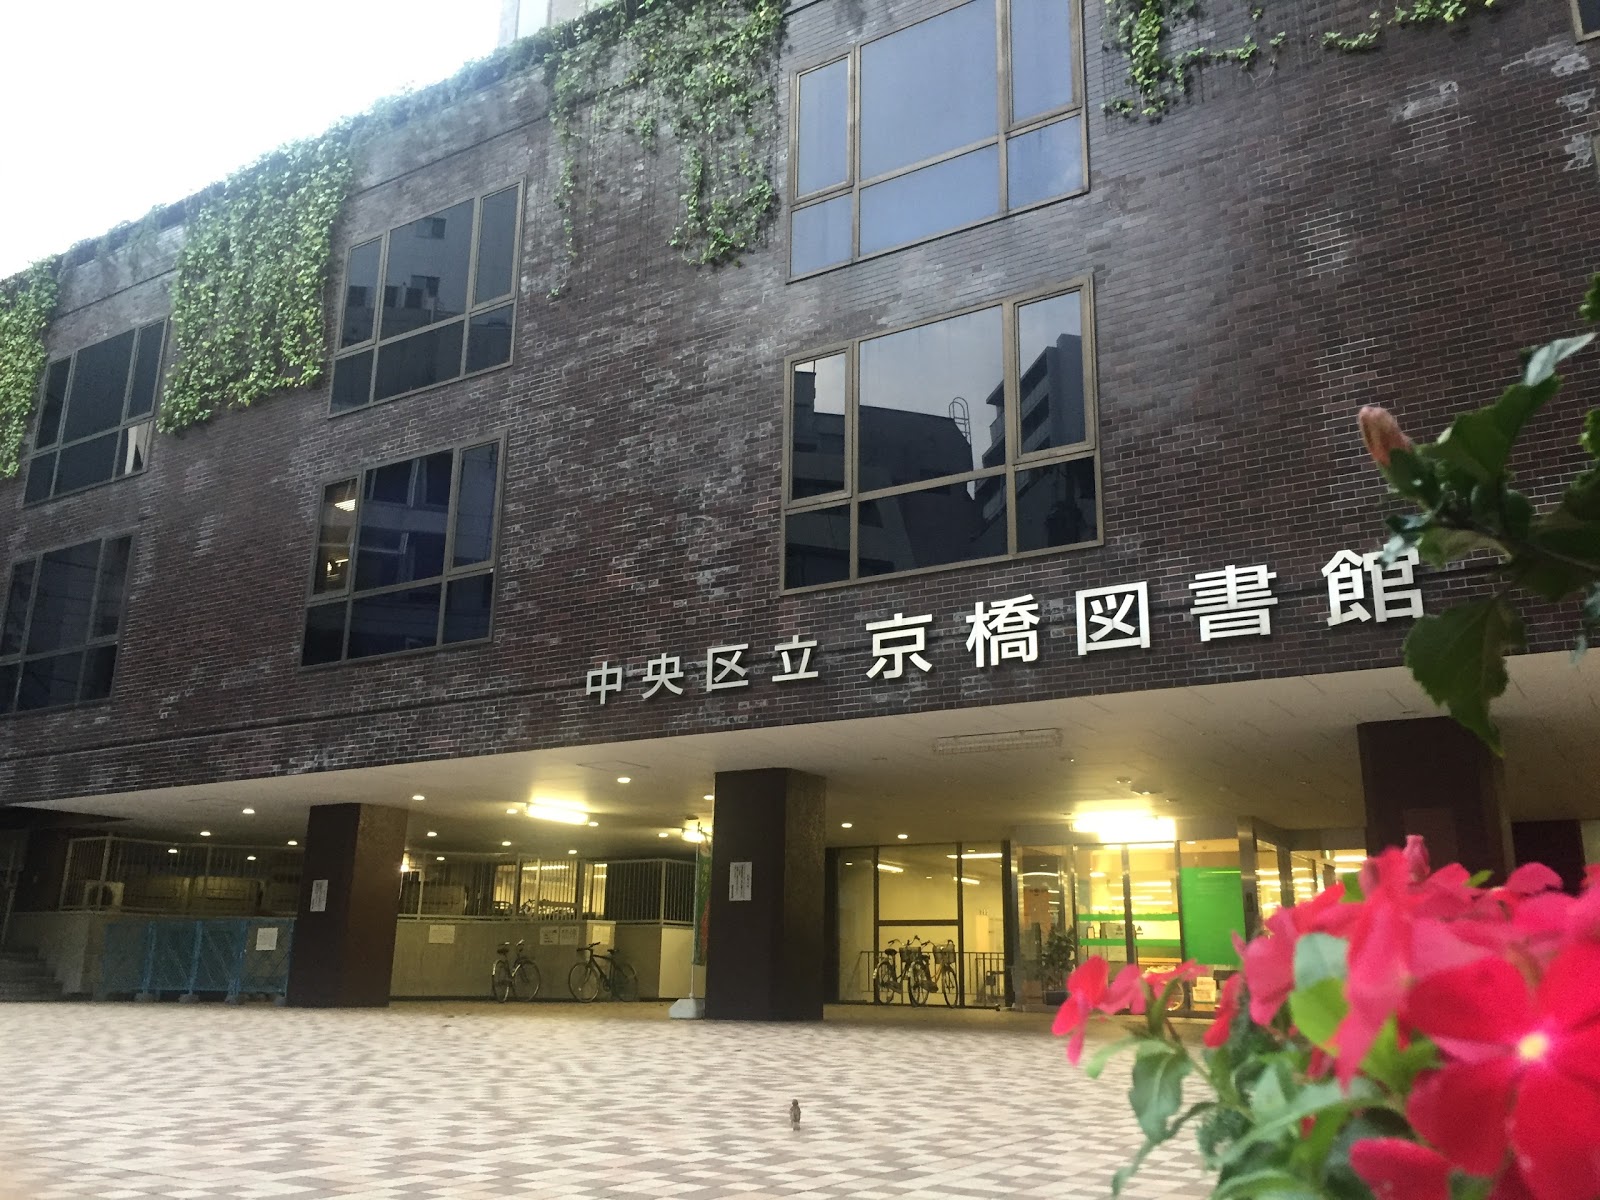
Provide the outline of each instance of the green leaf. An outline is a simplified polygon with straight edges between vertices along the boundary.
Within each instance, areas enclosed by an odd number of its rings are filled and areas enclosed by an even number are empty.
[[[1302,936],[1296,944],[1293,958],[1294,980],[1297,987],[1310,987],[1327,980],[1343,981],[1347,976],[1347,960],[1349,947],[1348,940],[1319,932],[1312,932]]]
[[[1296,989],[1289,997],[1291,1017],[1302,1034],[1315,1045],[1326,1048],[1348,1011],[1344,982],[1341,978],[1327,977],[1313,985]]]
[[[1168,1122],[1178,1111],[1182,1103],[1182,1081],[1192,1068],[1192,1062],[1182,1047],[1169,1042],[1145,1040],[1139,1047],[1129,1098],[1141,1128],[1149,1140],[1160,1142],[1169,1137]]]
[[[1580,317],[1588,321],[1600,323],[1600,272],[1593,276],[1593,280],[1579,311]]]
[[[1138,1043],[1141,1039],[1134,1036],[1128,1036],[1101,1047],[1093,1053],[1083,1067],[1084,1074],[1091,1078],[1098,1078],[1113,1057]]]
[[[1576,337],[1558,339],[1536,349],[1529,359],[1524,376],[1524,383],[1531,388],[1536,387],[1553,377],[1557,366],[1563,361],[1586,347],[1595,340],[1596,334],[1588,333]]]
[[[1524,646],[1522,619],[1502,597],[1493,597],[1459,606],[1442,614],[1420,617],[1405,640],[1404,659],[1416,680],[1436,703],[1447,707],[1456,720],[1475,733],[1498,754],[1500,750],[1498,731],[1489,717],[1489,703],[1503,693],[1508,681],[1503,658],[1507,652]]]
[[[1380,468],[1392,487],[1398,494],[1431,506],[1437,504],[1441,488],[1437,465],[1431,459],[1404,449],[1393,449],[1387,466]]]
[[[1391,1015],[1380,1029],[1362,1064],[1362,1071],[1397,1096],[1408,1095],[1413,1082],[1419,1074],[1438,1065],[1439,1057],[1436,1045],[1417,1034],[1403,1049],[1399,1043],[1397,1020]]]
[[[1163,1138],[1156,1140],[1146,1139],[1130,1162],[1117,1170],[1112,1178],[1112,1197],[1120,1196],[1122,1189],[1137,1171],[1151,1152],[1164,1141],[1168,1140],[1180,1130],[1183,1125],[1196,1116],[1211,1112],[1219,1107],[1215,1101],[1205,1101],[1194,1105],[1174,1122]]]
[[[1452,529],[1436,526],[1423,532],[1416,542],[1419,557],[1437,567],[1481,551],[1489,551],[1504,557],[1508,552],[1500,542],[1488,536],[1469,530]]]
[[[1600,408],[1590,410],[1586,416],[1580,440],[1580,445],[1591,457],[1600,460]]]
[[[1284,1169],[1274,1167],[1248,1173],[1232,1179],[1213,1192],[1210,1200],[1322,1200],[1314,1187]]]
[[[1509,387],[1495,404],[1459,416],[1430,448],[1432,456],[1462,472],[1474,482],[1494,484],[1502,481],[1506,460],[1524,424],[1559,388],[1559,380],[1551,374],[1537,384],[1518,383]]]

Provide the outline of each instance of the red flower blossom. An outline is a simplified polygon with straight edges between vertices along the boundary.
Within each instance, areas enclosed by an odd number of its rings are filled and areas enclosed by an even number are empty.
[[[1265,936],[1257,936],[1243,950],[1243,965],[1249,986],[1251,1019],[1258,1024],[1269,1025],[1294,988],[1294,952],[1299,938],[1308,932],[1322,932],[1342,937],[1361,914],[1361,906],[1343,904],[1344,890],[1342,885],[1335,885],[1305,903],[1279,909],[1264,924]]]
[[[1372,1190],[1378,1200],[1450,1200],[1451,1163],[1435,1151],[1412,1141],[1395,1138],[1374,1138],[1356,1142],[1350,1149],[1350,1166]]]
[[[1058,1011],[1051,1027],[1054,1036],[1070,1035],[1067,1053],[1068,1061],[1077,1066],[1081,1058],[1089,1019],[1095,1012],[1112,1013],[1127,1009],[1137,1013],[1143,1013],[1146,994],[1137,965],[1127,963],[1108,986],[1109,964],[1103,957],[1093,956],[1075,969],[1067,979],[1067,998]]]
[[[1204,1044],[1211,1048],[1218,1048],[1227,1041],[1232,1024],[1239,1010],[1239,994],[1244,982],[1244,974],[1236,973],[1228,978],[1222,988],[1215,1017],[1203,1038]]]
[[[1519,969],[1501,958],[1487,958],[1424,978],[1413,990],[1407,1003],[1410,1021],[1439,1045],[1447,1065],[1418,1079],[1406,1110],[1414,1128],[1459,1168],[1484,1177],[1500,1174],[1509,1150],[1527,1193],[1537,1200],[1591,1200],[1600,1195],[1600,944],[1569,942],[1532,989]],[[1514,1196],[1504,1186],[1496,1195]]]

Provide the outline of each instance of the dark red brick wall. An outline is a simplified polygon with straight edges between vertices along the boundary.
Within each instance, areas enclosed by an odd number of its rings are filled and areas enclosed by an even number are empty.
[[[1359,18],[1365,4],[1273,2],[1256,35],[1291,34],[1277,70],[1212,69],[1189,102],[1157,125],[1100,115],[1101,102],[1121,94],[1122,60],[1101,50],[1101,4],[1085,4],[1091,189],[1087,195],[790,285],[783,223],[736,268],[696,271],[667,247],[679,190],[672,161],[641,156],[619,135],[589,130],[579,261],[567,277],[552,194],[557,162],[537,83],[504,84],[388,141],[368,162],[339,239],[344,245],[514,177],[528,186],[514,366],[330,421],[324,389],[279,397],[156,444],[146,475],[23,511],[20,481],[0,484],[0,561],[118,530],[138,533],[115,694],[105,706],[0,719],[0,802],[692,732],[1395,664],[1403,627],[1326,626],[1321,566],[1338,549],[1376,546],[1381,488],[1353,433],[1357,406],[1384,402],[1424,436],[1510,379],[1517,347],[1569,329],[1585,277],[1599,265],[1600,181],[1587,140],[1597,130],[1595,44],[1576,46],[1565,3],[1519,0],[1460,34],[1401,30],[1365,57],[1321,50],[1320,31]],[[1106,544],[1016,565],[969,568],[800,596],[778,594],[784,356],[1087,275],[1095,279]],[[311,671],[297,665],[318,482],[369,463],[502,432],[510,439],[492,644]],[[62,353],[164,312],[175,230],[158,243],[77,268],[50,341]],[[1279,572],[1274,636],[1201,645],[1187,610],[1192,572],[1259,561]],[[791,16],[785,71],[942,8],[945,0],[818,0]],[[1076,656],[1070,603],[1076,587],[1147,579],[1155,612],[1152,649]],[[1040,662],[979,673],[962,647],[972,603],[1026,592],[1047,604]],[[640,701],[637,672],[662,651],[693,661],[722,641],[751,643],[752,687]],[[869,681],[866,623],[898,612],[934,614],[933,674],[889,683]],[[1593,365],[1533,426],[1529,449],[1574,466],[1576,419],[1600,394]],[[770,646],[797,632],[820,640],[819,682],[773,685]],[[630,663],[629,691],[602,708],[582,693],[585,673],[605,658]],[[1244,2],[1217,0],[1208,23],[1225,42],[1249,29]],[[1534,625],[1535,648],[1564,646],[1571,630],[1549,612]],[[1427,584],[1432,607],[1471,585],[1456,577]],[[1526,480],[1546,500],[1565,472],[1550,469]]]

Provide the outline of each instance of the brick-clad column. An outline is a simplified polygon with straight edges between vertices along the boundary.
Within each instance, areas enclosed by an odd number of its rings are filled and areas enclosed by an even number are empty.
[[[706,1016],[715,1020],[821,1020],[826,985],[824,812],[825,780],[787,768],[720,773],[716,775],[707,958]]]
[[[1503,799],[1503,764],[1475,735],[1447,717],[1358,724],[1357,731],[1365,798],[1368,853],[1375,853],[1389,846],[1403,845],[1407,834],[1423,835],[1435,867],[1458,861],[1474,872],[1489,869],[1502,882],[1514,865],[1511,833]]]
[[[288,1003],[306,1007],[377,1007],[389,1004],[398,911],[400,874],[408,817],[406,810],[365,804],[346,803],[312,806],[308,824],[299,907],[294,930],[288,987]],[[312,911],[314,898],[320,911]]]

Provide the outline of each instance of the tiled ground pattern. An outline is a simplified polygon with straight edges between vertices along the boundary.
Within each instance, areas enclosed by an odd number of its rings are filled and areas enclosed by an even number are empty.
[[[1052,1197],[1056,1200],[1105,1200],[1110,1175],[1138,1143],[1120,1071],[1096,1084],[1069,1067],[1038,1019],[990,1013],[883,1021],[843,1012],[821,1025],[760,1026],[668,1021],[660,1006],[403,1005],[388,1010],[296,1011],[264,1007],[21,1004],[0,1006],[0,1196],[7,1200],[228,1200],[259,1197],[472,1198],[669,1197],[704,1200]],[[1207,1195],[1186,1145],[1157,1152],[1126,1194],[1140,1200]],[[788,1123],[790,1098],[804,1106],[798,1133]]]

